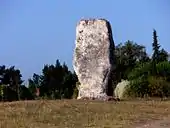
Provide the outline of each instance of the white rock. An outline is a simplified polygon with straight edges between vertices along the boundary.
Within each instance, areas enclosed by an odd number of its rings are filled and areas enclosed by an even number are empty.
[[[114,63],[114,43],[112,37],[111,27],[108,21],[107,21],[103,19],[91,19],[87,20],[81,20],[77,26],[76,31],[76,44],[74,52],[73,65],[73,67],[78,77],[80,83],[79,90],[78,99],[85,98],[83,97],[89,98],[94,97],[92,98],[105,99],[107,96],[107,89],[109,85],[112,71],[115,68]]]
[[[123,98],[127,88],[126,88],[130,83],[130,82],[126,80],[123,80],[117,84],[115,89],[114,92],[115,97],[121,99]]]

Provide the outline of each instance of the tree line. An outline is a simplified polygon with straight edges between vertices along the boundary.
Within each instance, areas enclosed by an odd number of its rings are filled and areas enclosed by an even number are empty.
[[[124,43],[118,44],[115,48],[116,67],[114,79],[114,86],[122,80],[122,79],[131,81],[126,93],[127,96],[141,97],[148,96],[154,96],[161,97],[170,95],[170,63],[168,59],[168,52],[160,46],[156,30],[153,30],[153,42],[150,43],[152,47],[152,55],[151,57],[147,54],[145,46],[141,45],[129,40]],[[61,64],[59,60],[57,59],[55,64],[50,64],[52,65],[46,64],[43,68],[41,74],[34,73],[31,78],[28,79],[28,86],[23,84],[22,75],[20,70],[15,68],[15,65],[8,68],[4,65],[0,66],[0,100],[3,101],[27,100],[31,100],[44,98],[49,99],[67,99],[76,98],[78,90],[77,91],[78,79],[75,72],[70,71],[68,67],[65,63]]]
[[[15,67],[13,66],[9,68],[6,68],[6,66],[0,66],[0,96],[1,100],[5,101],[24,100],[31,100],[39,98],[56,99],[60,99],[65,98],[69,99],[72,98],[75,87],[78,80],[76,75],[75,72],[70,71],[65,63],[62,66],[58,59],[56,61],[55,65],[45,65],[42,70],[42,74],[40,75],[39,75],[35,73],[33,74],[32,78],[28,79],[28,88],[27,86],[23,84],[22,76],[19,69],[15,69]]]

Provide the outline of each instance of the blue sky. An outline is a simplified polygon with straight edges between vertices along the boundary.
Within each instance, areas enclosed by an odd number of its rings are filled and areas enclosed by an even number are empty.
[[[170,1],[168,0],[99,0],[0,0],[0,42],[1,46],[0,55],[0,65],[4,64],[8,66],[14,65],[21,70],[23,77],[25,80],[32,76],[33,73],[41,73],[44,64],[54,64],[57,58],[62,62],[60,63],[66,62],[71,70],[72,68],[72,63],[73,51],[75,44],[75,30],[77,22],[82,18],[105,18],[110,21],[111,25],[112,25],[113,37],[115,44],[128,40],[132,40],[138,43],[146,46],[148,53],[151,53],[152,31],[155,28],[158,34],[160,44],[168,51],[170,51]]]

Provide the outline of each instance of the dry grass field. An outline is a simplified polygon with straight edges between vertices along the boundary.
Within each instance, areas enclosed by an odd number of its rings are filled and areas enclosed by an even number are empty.
[[[89,101],[67,100],[55,100],[51,101],[47,100],[39,100],[35,101],[22,101],[14,102],[0,103],[0,128],[135,128],[135,126],[146,123],[153,120],[157,120],[161,119],[170,115],[170,101],[150,100],[151,101],[141,100],[133,100],[116,102],[114,101],[105,102],[99,101]]]

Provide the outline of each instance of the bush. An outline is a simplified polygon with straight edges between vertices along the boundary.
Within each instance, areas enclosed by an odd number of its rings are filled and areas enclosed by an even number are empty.
[[[34,96],[27,87],[22,85],[21,87],[20,85],[20,99],[23,100],[33,100],[34,98]]]
[[[130,84],[127,89],[127,95],[133,97],[139,97],[150,96],[159,97],[170,96],[170,62],[166,61],[168,62],[161,62],[156,65],[156,75],[154,76],[152,76],[151,71],[152,71],[152,67],[151,63],[146,63],[138,65],[137,67],[132,70],[132,71],[128,76],[128,80],[130,80]]]
[[[126,95],[130,97],[143,97],[147,95],[148,93],[148,82],[147,77],[141,76],[137,78],[130,81],[130,83],[127,87]]]
[[[150,76],[148,80],[149,82],[149,92],[150,96],[155,97],[166,97],[170,96],[170,84],[167,80],[166,82],[166,78],[160,77],[155,77],[151,76],[151,78]]]
[[[170,76],[170,62],[166,61],[162,62],[161,62],[156,65],[157,73],[158,77],[159,76],[165,77],[169,79],[168,77]]]
[[[147,63],[140,64],[135,67],[129,74],[128,77],[128,81],[129,79],[130,83],[127,87],[126,95],[130,97],[145,97],[143,96],[148,95],[148,77],[151,73],[151,64],[149,62],[145,62]]]
[[[137,79],[142,76],[148,77],[146,76],[150,75],[151,71],[151,65],[148,61],[147,63],[140,64],[135,67],[128,75],[128,80],[132,80]]]

